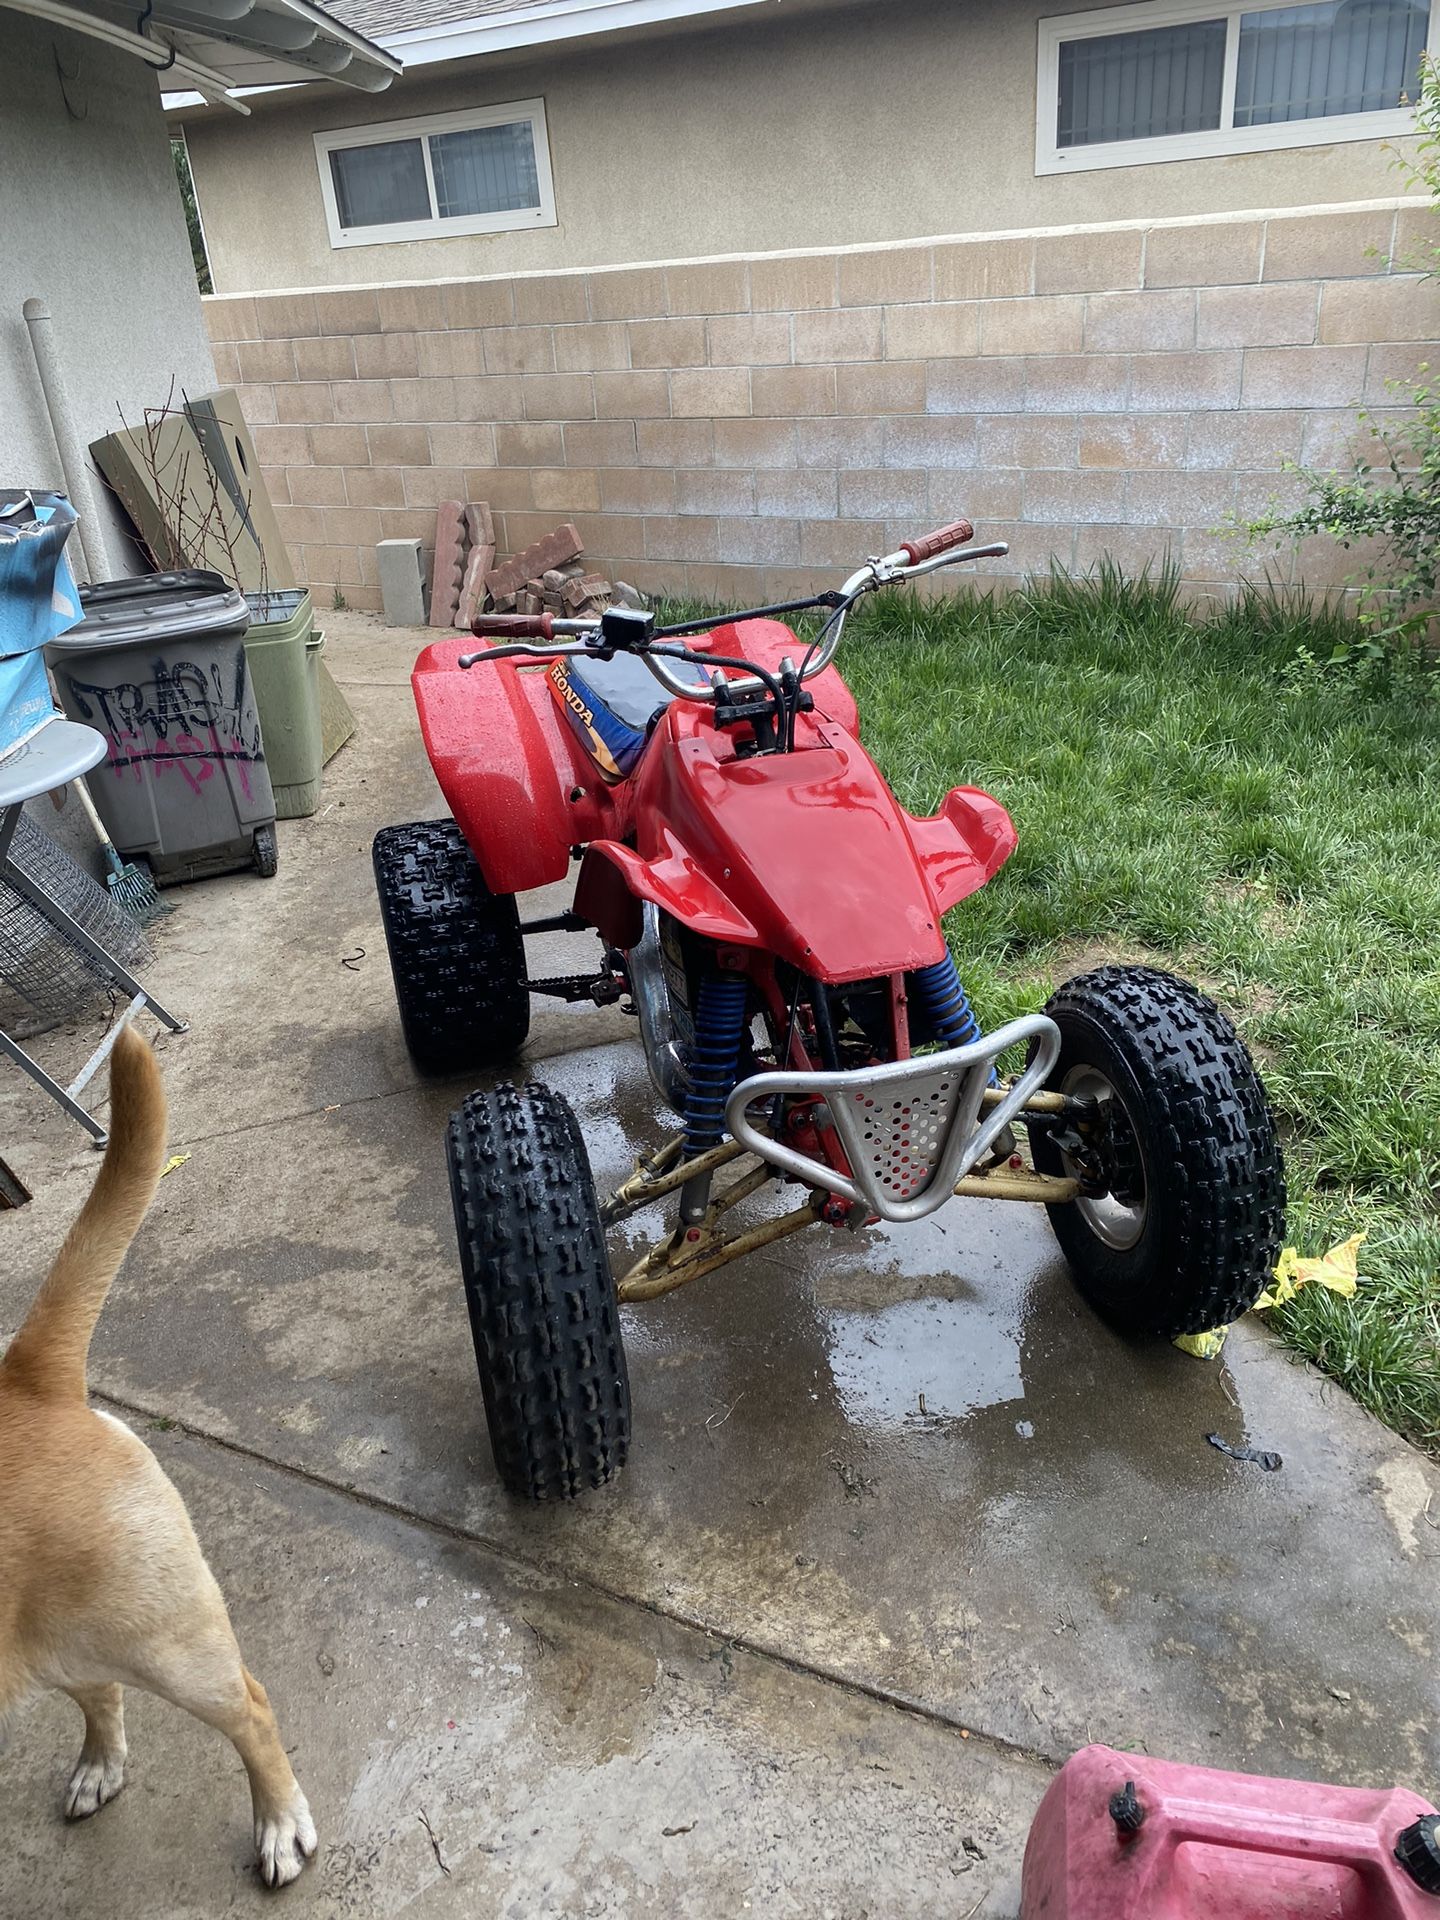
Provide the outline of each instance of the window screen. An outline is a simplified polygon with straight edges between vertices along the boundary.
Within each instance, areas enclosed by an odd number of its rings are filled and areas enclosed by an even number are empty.
[[[1151,29],[1063,42],[1059,50],[1058,145],[1062,148],[1157,137],[1220,127],[1227,26],[1223,18],[1174,27]]]
[[[1331,0],[1331,4],[1312,4],[1244,14],[1241,18],[1234,124],[1239,128],[1394,108],[1413,100],[1421,55],[1425,47],[1429,8],[1404,0]]]
[[[425,220],[431,217],[430,196],[419,138],[333,149],[329,156],[340,226],[344,229]]]
[[[539,207],[540,197],[531,122],[527,121],[429,136],[438,216],[443,219]]]

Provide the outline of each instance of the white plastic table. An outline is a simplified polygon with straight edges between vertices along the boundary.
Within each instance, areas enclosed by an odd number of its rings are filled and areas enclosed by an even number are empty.
[[[24,803],[84,775],[105,758],[105,742],[96,729],[56,717],[0,762],[0,881],[28,901],[57,931],[66,942],[84,953],[100,974],[130,996],[129,1003],[68,1089],[60,1085],[8,1035],[0,1029],[0,1048],[103,1147],[108,1133],[76,1098],[107,1059],[121,1030],[144,1008],[172,1032],[188,1031],[187,1024],[174,1017],[102,946],[11,859],[11,846]]]

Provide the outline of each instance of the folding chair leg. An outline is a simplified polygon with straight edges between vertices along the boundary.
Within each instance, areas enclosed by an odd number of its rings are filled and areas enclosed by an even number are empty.
[[[16,1065],[44,1090],[76,1121],[90,1134],[97,1146],[106,1146],[108,1139],[107,1131],[72,1096],[70,1092],[53,1079],[8,1035],[0,1030],[0,1049],[12,1059]]]

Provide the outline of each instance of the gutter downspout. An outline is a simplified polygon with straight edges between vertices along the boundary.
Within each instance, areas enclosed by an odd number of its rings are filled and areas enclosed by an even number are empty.
[[[56,350],[50,311],[46,302],[33,296],[24,302],[23,312],[69,497],[78,514],[80,542],[90,582],[100,583],[112,577],[104,540],[99,511]]]

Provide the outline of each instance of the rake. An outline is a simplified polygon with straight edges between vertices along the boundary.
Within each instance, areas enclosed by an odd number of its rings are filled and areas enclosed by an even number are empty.
[[[123,862],[101,819],[82,775],[72,782],[101,847],[106,869],[106,885],[115,904],[138,925],[147,925],[171,911],[171,905],[160,898],[149,871],[135,864]]]

